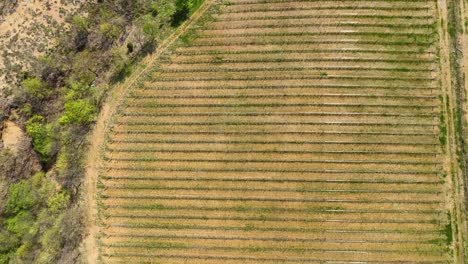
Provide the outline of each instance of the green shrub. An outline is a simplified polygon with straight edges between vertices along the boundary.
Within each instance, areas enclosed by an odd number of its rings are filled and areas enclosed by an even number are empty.
[[[28,78],[23,81],[23,85],[25,89],[29,95],[38,99],[43,99],[51,94],[51,89],[47,87],[47,85],[37,78]]]
[[[151,19],[145,19],[145,20],[142,26],[142,30],[145,35],[152,40],[154,40],[158,34],[159,30],[159,24],[155,21]]]
[[[78,82],[72,82],[68,88],[67,91],[65,98],[66,101],[70,101],[79,99],[83,98],[88,95],[89,95],[90,91],[90,86],[86,84]]]
[[[19,183],[13,184],[9,187],[8,198],[6,205],[6,214],[14,214],[18,213],[23,210],[30,210],[37,206],[38,202],[38,197],[30,181],[20,181]]]
[[[69,78],[69,83],[77,83],[89,85],[93,83],[98,75],[98,72],[101,66],[101,61],[95,58],[99,55],[88,50],[83,50],[75,55],[73,59],[72,73]]]
[[[87,17],[79,16],[74,16],[72,22],[74,26],[78,29],[82,31],[86,31],[89,29],[90,25],[90,21]]]
[[[106,39],[110,40],[114,40],[118,38],[121,32],[120,28],[117,26],[111,23],[104,23],[99,26],[99,31]]]
[[[27,121],[26,125],[26,129],[27,133],[31,136],[34,150],[38,153],[40,158],[42,162],[49,162],[52,155],[54,142],[53,138],[52,127],[50,124],[46,124],[44,117],[39,115],[35,115]]]
[[[15,233],[17,236],[22,237],[28,234],[31,230],[35,230],[32,227],[34,223],[34,217],[31,212],[27,211],[22,211],[12,217],[7,219],[6,222],[6,229],[11,232]]]
[[[96,112],[96,107],[85,100],[81,99],[79,100],[71,101],[65,103],[65,112],[63,116],[59,119],[59,123],[63,125],[71,125],[69,124],[78,125],[85,125],[90,123],[94,120]]]
[[[67,207],[70,197],[68,193],[64,191],[62,191],[50,197],[47,202],[48,207],[51,213],[57,213],[59,212],[63,209]]]
[[[24,114],[28,116],[32,115],[33,111],[32,105],[28,103],[25,103],[22,107],[20,111]]]

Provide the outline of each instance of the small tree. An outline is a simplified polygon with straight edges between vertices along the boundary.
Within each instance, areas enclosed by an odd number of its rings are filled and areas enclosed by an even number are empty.
[[[187,0],[177,0],[176,3],[176,10],[172,17],[171,26],[175,27],[179,26],[183,22],[188,19],[188,18],[190,14],[190,10],[191,2]]]

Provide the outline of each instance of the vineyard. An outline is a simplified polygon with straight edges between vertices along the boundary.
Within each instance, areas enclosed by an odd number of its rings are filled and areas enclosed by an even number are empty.
[[[438,2],[430,0],[343,0],[339,1],[293,0],[229,0],[215,2],[197,23],[158,62],[147,77],[129,91],[118,110],[107,138],[98,182],[102,223],[100,243],[101,260],[106,263],[452,263],[460,258],[458,218],[453,201],[456,194],[450,152],[451,141],[447,97],[441,72],[442,17]]]

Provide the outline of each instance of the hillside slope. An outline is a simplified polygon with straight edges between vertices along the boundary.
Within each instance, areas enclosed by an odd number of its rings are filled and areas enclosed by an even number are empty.
[[[344,263],[453,263],[462,262],[455,204],[456,195],[451,176],[450,134],[446,130],[452,120],[446,109],[446,93],[441,76],[439,46],[440,19],[437,1],[359,0],[327,1],[272,0],[232,0],[219,2],[194,31],[181,38],[181,44],[156,66],[151,76],[140,85],[134,86],[117,113],[104,150],[105,163],[99,178],[101,212],[103,216],[101,256],[105,263],[160,261],[164,263],[309,263],[337,262]]]

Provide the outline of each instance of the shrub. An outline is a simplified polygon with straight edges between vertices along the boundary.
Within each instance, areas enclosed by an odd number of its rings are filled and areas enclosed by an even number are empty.
[[[99,26],[99,31],[105,38],[109,40],[113,40],[117,39],[121,32],[120,31],[119,27],[111,23],[104,23]]]
[[[79,16],[74,16],[72,22],[75,27],[79,30],[82,31],[86,31],[89,29],[90,25],[90,21],[87,17]]]
[[[51,89],[47,87],[47,85],[37,78],[28,78],[23,81],[23,85],[25,89],[29,95],[38,99],[43,99],[51,94]]]
[[[63,116],[59,119],[59,123],[63,125],[67,125],[71,124],[76,125],[85,125],[90,123],[94,120],[96,112],[96,107],[85,100],[81,99],[80,100],[72,101],[65,103],[65,112]]]
[[[6,224],[7,230],[16,234],[17,236],[22,237],[30,233],[30,230],[35,230],[32,227],[34,223],[34,216],[28,211],[21,211],[13,217],[10,218],[6,220]]]
[[[62,191],[50,197],[47,202],[48,207],[51,213],[57,213],[61,210],[67,207],[70,197],[65,191]]]
[[[159,24],[153,17],[148,15],[141,18],[141,29],[145,35],[146,37],[150,39],[150,41],[154,40],[158,35],[159,29]]]
[[[6,204],[6,213],[10,215],[19,213],[24,210],[33,210],[40,205],[42,197],[46,197],[47,196],[54,191],[55,188],[45,180],[45,174],[42,172],[38,172],[34,176],[27,180],[23,180],[10,186],[8,192],[8,198]]]
[[[73,59],[72,73],[69,78],[69,82],[74,83],[72,82],[79,83],[89,85],[93,83],[98,75],[101,66],[102,60],[99,56],[97,52],[92,52],[88,50],[83,50],[75,55]]]
[[[65,97],[66,102],[67,101],[70,101],[78,99],[83,98],[88,95],[89,95],[90,90],[90,86],[86,84],[78,82],[72,82],[69,87],[68,91]]]
[[[26,125],[26,129],[27,133],[31,136],[34,150],[39,154],[41,161],[45,162],[49,162],[52,155],[54,142],[53,137],[52,128],[50,124],[46,124],[44,117],[39,115],[35,115],[27,121]]]
[[[27,210],[31,209],[37,205],[37,197],[33,191],[33,187],[29,182],[25,181],[21,181],[21,182],[11,185],[9,189],[8,199],[6,203],[6,214],[15,214],[23,210]]]

